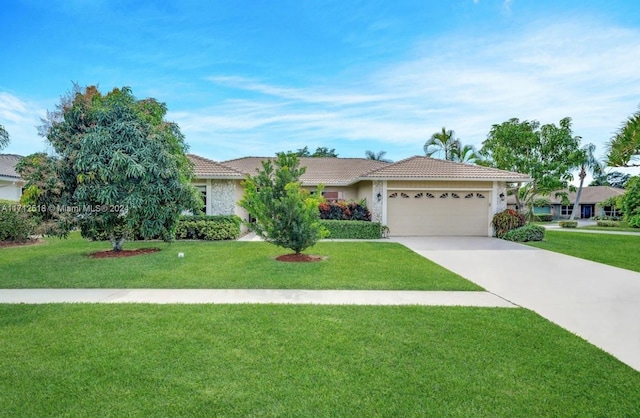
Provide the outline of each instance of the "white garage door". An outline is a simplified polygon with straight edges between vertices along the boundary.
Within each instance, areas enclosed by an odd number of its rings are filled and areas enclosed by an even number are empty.
[[[464,191],[414,191],[392,190],[387,193],[387,224],[390,230],[390,235],[405,236],[487,236],[489,224],[488,214],[490,201],[490,192]]]

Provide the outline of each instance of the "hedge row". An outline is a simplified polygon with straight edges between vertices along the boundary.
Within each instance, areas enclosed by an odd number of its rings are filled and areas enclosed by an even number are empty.
[[[227,216],[220,215],[216,216],[203,216],[189,216],[181,217],[177,224],[176,231],[176,239],[190,239],[213,240],[234,240],[238,238],[240,234],[240,229],[241,221],[239,217],[231,215]]]
[[[330,232],[328,239],[378,239],[382,237],[382,227],[380,223],[367,221],[353,221],[331,220],[321,220],[322,225]]]

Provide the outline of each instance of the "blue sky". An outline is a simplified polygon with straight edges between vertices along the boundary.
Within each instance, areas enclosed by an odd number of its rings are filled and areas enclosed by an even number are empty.
[[[0,122],[9,132],[13,141],[3,152],[23,155],[47,149],[35,127],[48,110],[52,110],[74,82],[84,85],[98,84],[102,92],[129,85],[138,98],[153,97],[168,104],[168,118],[179,124],[192,152],[219,161],[251,155],[263,156],[307,146],[335,148],[340,157],[364,157],[365,150],[384,151],[393,161],[422,153],[423,143],[443,126],[454,131],[463,142],[479,147],[492,126],[514,117],[554,124],[567,115],[573,119],[574,133],[597,145],[597,153],[603,156],[605,143],[640,103],[640,11],[635,0],[623,1],[522,0],[382,1],[254,1],[4,0],[0,17]]]

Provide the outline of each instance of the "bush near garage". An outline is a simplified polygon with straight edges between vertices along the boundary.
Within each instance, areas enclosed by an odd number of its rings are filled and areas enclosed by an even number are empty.
[[[512,209],[507,209],[494,215],[492,222],[495,232],[495,236],[498,238],[502,238],[505,234],[511,230],[521,227],[525,225],[525,216]]]
[[[534,221],[539,222],[551,222],[553,219],[553,215],[551,214],[537,214],[539,215],[534,215]]]
[[[328,239],[378,239],[382,237],[382,227],[380,223],[367,221],[353,221],[331,220],[321,220],[321,224],[329,231]]]
[[[527,225],[511,230],[504,235],[502,239],[510,241],[519,242],[539,241],[543,241],[545,236],[545,228],[541,226],[533,224],[527,224]]]
[[[336,202],[330,201],[326,201],[319,204],[320,219],[327,220],[340,220],[363,221],[371,221],[371,215],[364,201],[357,202],[337,201]]]

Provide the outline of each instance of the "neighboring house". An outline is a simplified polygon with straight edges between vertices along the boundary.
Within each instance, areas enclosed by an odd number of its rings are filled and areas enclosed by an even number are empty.
[[[588,186],[582,188],[582,193],[576,218],[587,219],[596,216],[616,216],[615,208],[610,206],[602,206],[600,203],[612,197],[616,197],[625,193],[625,189],[620,189],[608,186]],[[534,214],[539,215],[550,214],[555,219],[560,219],[569,218],[572,212],[576,197],[577,192],[563,190],[559,192],[567,193],[567,199],[569,204],[564,203],[561,196],[556,197],[557,192],[553,192],[546,198],[550,201],[548,206],[538,206],[534,207]],[[508,200],[509,207],[516,208],[515,198],[509,195]]]
[[[303,186],[312,189],[319,184],[324,184],[324,195],[326,199],[365,200],[374,220],[388,226],[392,236],[430,235],[471,236],[492,236],[490,221],[494,214],[506,209],[506,183],[531,181],[528,175],[490,168],[419,156],[415,156],[393,163],[357,158],[300,158],[300,165],[307,168],[301,179]],[[206,214],[235,214],[244,219],[248,218],[247,212],[236,204],[243,194],[241,182],[248,175],[254,175],[268,157],[247,157],[219,163],[190,153],[189,158],[194,162],[196,178],[193,183],[202,191],[206,203],[205,210]]]
[[[14,154],[0,154],[0,199],[5,199],[15,201],[19,201],[22,194],[22,189],[25,183],[20,177],[18,173],[15,170],[15,166],[22,157]]]

